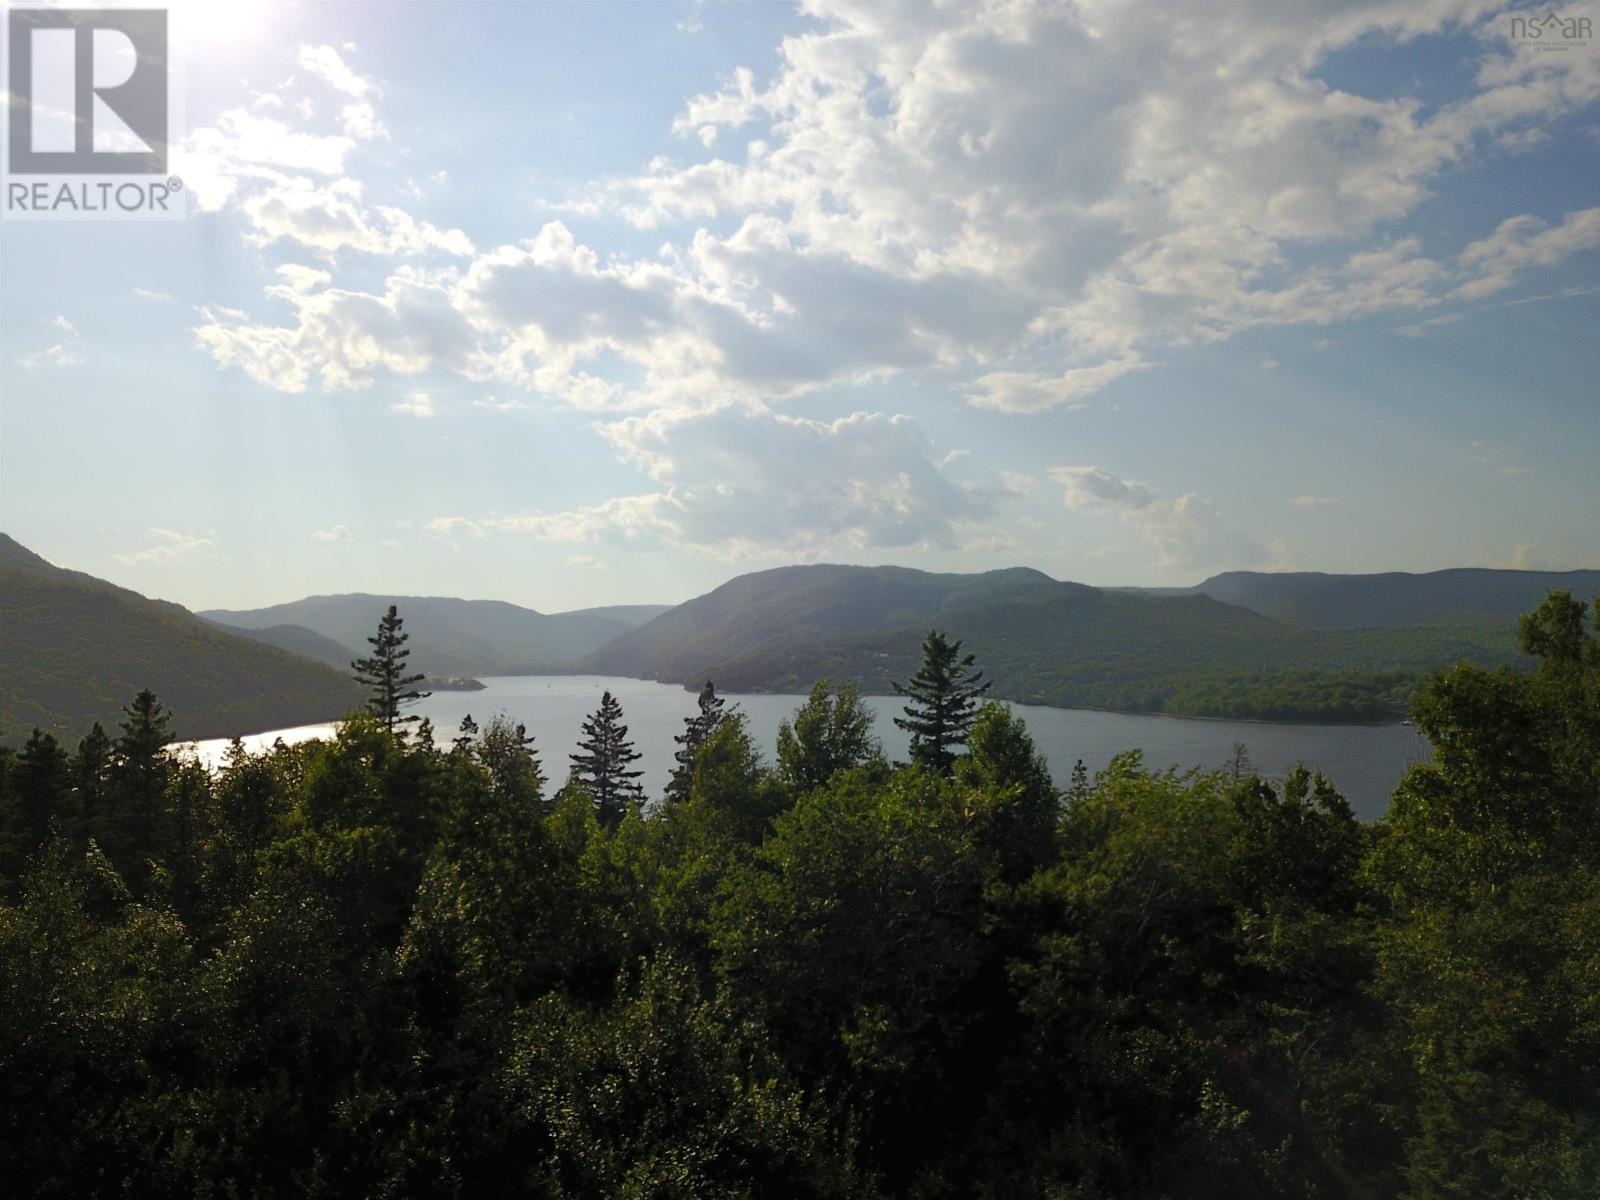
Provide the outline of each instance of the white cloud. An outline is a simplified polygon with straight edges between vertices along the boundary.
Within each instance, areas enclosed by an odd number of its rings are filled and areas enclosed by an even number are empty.
[[[976,407],[1014,413],[1038,412],[1061,405],[1077,408],[1083,406],[1074,402],[1098,391],[1121,376],[1157,365],[1146,361],[1136,352],[1131,351],[1088,367],[1070,368],[1058,377],[1019,372],[997,372],[984,375],[975,382],[975,390],[968,398],[968,403]]]
[[[284,326],[255,324],[244,313],[218,307],[201,309],[201,323],[194,331],[197,341],[221,366],[238,366],[262,384],[291,393],[303,392],[314,373],[327,391],[369,388],[377,371],[412,377],[434,366],[464,370],[475,353],[475,336],[462,315],[452,305],[453,275],[402,268],[387,277],[383,295],[333,288],[330,273],[290,263],[278,269],[279,282],[266,290],[268,295],[288,303],[295,312],[295,324]]]
[[[360,386],[378,370],[414,371],[419,350],[438,349],[427,363],[594,411],[702,410],[784,398],[906,371],[981,372],[965,391],[972,406],[1016,414],[1075,406],[1126,374],[1155,367],[1158,348],[1224,339],[1255,326],[1336,323],[1383,312],[1422,313],[1452,296],[1469,299],[1593,244],[1600,208],[1550,229],[1521,216],[1457,255],[1434,256],[1392,229],[1464,155],[1496,152],[1484,138],[1541,125],[1600,96],[1596,56],[1523,54],[1485,21],[1485,0],[1379,1],[1334,13],[1273,6],[1177,8],[1155,23],[1134,6],[863,6],[814,0],[814,30],[788,39],[770,81],[740,67],[720,91],[690,99],[674,123],[690,161],[656,160],[639,176],[601,183],[562,204],[589,217],[612,211],[641,227],[671,230],[654,257],[609,256],[554,221],[519,243],[476,251],[467,235],[367,201],[344,167],[352,151],[381,135],[376,89],[329,47],[302,47],[301,66],[372,114],[294,130],[273,115],[228,113],[221,122],[224,197],[249,218],[254,242],[298,242],[330,260],[347,250],[388,257],[439,253],[469,261],[452,277],[434,274],[433,332],[369,319],[345,342],[342,321],[388,302],[365,280],[296,307],[299,325],[214,320],[207,348],[275,387]],[[1350,46],[1464,32],[1478,36],[1479,75],[1465,98],[1432,107],[1404,95],[1375,99],[1333,88],[1316,76],[1325,57]]]
[[[590,555],[584,554],[568,555],[564,560],[565,564],[570,567],[592,570],[598,572],[605,572],[608,568],[606,563]]]
[[[1503,221],[1491,236],[1471,244],[1458,256],[1461,267],[1475,276],[1452,293],[1459,298],[1475,299],[1510,287],[1519,273],[1533,267],[1550,266],[1573,254],[1600,246],[1600,206],[1567,214],[1559,226],[1551,227],[1537,217],[1522,215]]]
[[[373,89],[371,82],[354,71],[345,63],[338,50],[328,45],[313,46],[301,44],[298,55],[299,65],[337,90],[353,97],[360,98],[369,94]]]
[[[343,179],[321,186],[305,177],[278,178],[240,203],[239,208],[249,217],[253,227],[246,240],[258,246],[280,240],[292,240],[331,257],[344,248],[389,257],[417,255],[433,251],[464,257],[473,254],[473,245],[460,229],[442,230],[393,206],[366,207],[362,202],[362,186],[354,180]]]
[[[416,390],[404,399],[391,404],[389,409],[393,412],[422,419],[432,418],[436,413],[434,402],[428,393]]]
[[[325,529],[315,530],[310,533],[310,537],[314,540],[325,543],[351,542],[353,537],[348,527],[343,524],[336,524]]]
[[[74,338],[79,337],[79,330],[63,315],[58,314],[52,318],[50,323],[53,328]]]
[[[158,302],[174,302],[175,298],[172,294],[163,291],[151,290],[135,286],[132,291],[137,298]]]
[[[982,527],[994,504],[992,495],[949,480],[935,459],[930,439],[909,417],[862,413],[830,422],[786,417],[761,406],[739,405],[701,414],[652,414],[603,425],[602,432],[626,459],[657,484],[658,490],[558,512],[477,518],[441,517],[429,523],[431,532],[480,535],[489,530],[520,532],[555,541],[677,546],[728,559],[778,553],[807,557],[831,548],[955,547]]]
[[[1288,500],[1290,506],[1301,509],[1308,509],[1332,506],[1340,502],[1338,498],[1307,494],[1293,497]]]
[[[25,369],[34,370],[42,368],[67,368],[81,365],[84,360],[80,352],[61,344],[56,344],[39,351],[32,352],[18,359],[18,364]]]
[[[1077,509],[1099,507],[1143,509],[1155,503],[1157,496],[1154,490],[1142,483],[1122,480],[1099,466],[1081,467],[1056,467],[1049,471],[1050,477],[1063,485],[1065,502],[1069,508]]]
[[[1157,565],[1168,570],[1188,570],[1254,566],[1269,562],[1272,556],[1267,546],[1226,526],[1212,501],[1194,492],[1170,502],[1162,500],[1156,491],[1142,482],[1122,480],[1102,467],[1054,467],[1048,474],[1063,486],[1063,498],[1068,508],[1111,512],[1132,526],[1139,538],[1157,551]]]
[[[1038,482],[1036,478],[1030,475],[1006,470],[1000,470],[1001,489],[1005,494],[1013,496],[1020,496],[1028,494],[1035,490]]]
[[[167,562],[195,555],[212,553],[216,547],[214,530],[204,536],[193,535],[169,529],[152,528],[147,531],[146,538],[152,544],[141,550],[115,554],[114,558],[125,565]]]

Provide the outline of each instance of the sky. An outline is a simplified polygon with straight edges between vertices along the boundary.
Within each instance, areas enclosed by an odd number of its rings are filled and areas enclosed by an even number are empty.
[[[1600,567],[1600,42],[1516,38],[1517,8],[1475,0],[1270,3],[806,4],[210,3],[175,7],[187,133],[172,155],[189,203],[183,222],[0,223],[0,528],[50,560],[192,608],[256,607],[312,594],[360,591],[501,598],[550,612],[604,603],[679,602],[742,573],[795,562],[889,563],[963,573],[1022,564],[1087,584],[1187,585],[1222,570],[1424,571],[1457,566]],[[1549,9],[1600,26],[1600,2]]]

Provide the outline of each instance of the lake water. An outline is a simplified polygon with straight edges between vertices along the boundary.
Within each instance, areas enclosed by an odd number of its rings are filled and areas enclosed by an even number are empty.
[[[1016,705],[1060,786],[1066,786],[1075,760],[1081,758],[1092,775],[1119,752],[1139,747],[1151,767],[1219,767],[1229,760],[1234,742],[1244,742],[1257,772],[1279,778],[1298,760],[1325,772],[1365,820],[1385,812],[1390,792],[1408,764],[1428,757],[1428,743],[1410,726],[1289,725],[1202,720]],[[527,726],[549,777],[564,780],[582,720],[597,707],[602,692],[608,688],[619,700],[637,750],[647,795],[659,796],[673,767],[674,738],[697,703],[695,694],[679,687],[634,679],[593,676],[512,676],[484,678],[485,691],[435,693],[414,709],[432,720],[439,744],[447,744],[468,712],[481,725],[498,713]],[[779,724],[805,700],[801,695],[728,695],[726,699],[749,715],[751,729],[770,758]],[[908,737],[891,723],[905,702],[897,697],[868,697],[867,703],[877,715],[876,731],[891,759],[905,758]],[[331,733],[326,724],[245,737],[250,748],[268,747],[279,735],[292,742]],[[195,743],[200,758],[214,764],[221,760],[226,740]]]

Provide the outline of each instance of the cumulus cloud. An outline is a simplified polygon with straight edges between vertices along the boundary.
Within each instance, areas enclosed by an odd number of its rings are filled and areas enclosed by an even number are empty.
[[[325,529],[315,530],[310,533],[310,537],[314,540],[325,543],[351,542],[353,537],[348,527],[342,524],[335,524]]]
[[[1072,368],[1057,377],[1021,372],[999,372],[986,374],[977,380],[968,398],[972,406],[1014,413],[1037,412],[1059,406],[1080,407],[1078,400],[1100,390],[1112,381],[1124,375],[1157,365],[1146,361],[1137,353],[1131,351],[1092,366]]]
[[[382,294],[334,288],[330,273],[292,263],[278,268],[278,280],[266,293],[289,304],[296,316],[292,326],[256,324],[244,312],[220,307],[204,308],[194,332],[198,344],[221,366],[238,366],[257,381],[281,391],[301,393],[314,373],[328,391],[369,388],[379,370],[399,376],[414,376],[434,366],[464,368],[474,352],[474,336],[464,317],[451,305],[452,276],[403,268],[388,277]]]
[[[1157,498],[1155,491],[1143,483],[1121,480],[1106,470],[1097,466],[1052,468],[1049,473],[1051,478],[1063,485],[1064,500],[1068,507],[1077,509],[1099,507],[1126,509],[1144,509],[1154,504]]]
[[[390,404],[391,412],[423,419],[432,418],[436,413],[434,402],[428,393],[421,391],[414,391],[402,400]]]
[[[1063,486],[1063,500],[1069,508],[1113,513],[1133,527],[1140,539],[1157,550],[1157,565],[1165,569],[1186,570],[1255,566],[1269,562],[1273,556],[1266,545],[1227,526],[1212,501],[1197,493],[1188,493],[1171,502],[1163,501],[1154,489],[1138,481],[1124,480],[1098,466],[1053,468],[1049,476]]]
[[[112,555],[116,560],[125,565],[166,562],[195,555],[210,554],[216,547],[214,530],[204,537],[164,528],[152,528],[147,530],[146,539],[150,544],[143,549]]]
[[[304,177],[282,177],[249,196],[238,205],[251,221],[252,228],[246,239],[259,246],[281,240],[292,241],[331,257],[344,248],[387,257],[416,255],[432,251],[463,257],[473,254],[472,243],[461,229],[442,230],[393,206],[367,207],[362,201],[362,187],[356,180],[342,179],[321,186]]]
[[[789,417],[758,405],[737,405],[707,413],[659,413],[612,422],[601,431],[623,457],[658,485],[656,490],[568,510],[482,518],[439,517],[428,525],[433,532],[479,534],[492,530],[521,532],[556,541],[678,546],[729,559],[778,553],[803,556],[829,549],[954,548],[981,527],[994,509],[993,495],[952,481],[939,465],[930,438],[909,417],[860,412],[831,422]]]
[[[37,370],[43,368],[66,368],[81,365],[84,361],[81,352],[59,343],[23,356],[17,360],[20,366],[29,370]]]
[[[1528,268],[1554,265],[1570,255],[1600,246],[1600,206],[1567,214],[1560,225],[1552,227],[1539,218],[1526,215],[1510,218],[1499,225],[1492,235],[1468,246],[1459,257],[1461,268],[1475,276],[1459,286],[1453,295],[1473,299],[1500,291],[1512,285],[1517,275]]]
[[[303,45],[299,47],[298,60],[299,65],[337,90],[355,98],[365,97],[373,90],[371,82],[354,71],[345,63],[338,50],[328,45],[313,46]]]
[[[457,371],[594,411],[708,409],[791,396],[904,371],[979,371],[964,391],[972,406],[1017,415],[1075,406],[1129,373],[1155,368],[1160,347],[1225,339],[1254,326],[1336,323],[1387,311],[1418,314],[1447,300],[1480,296],[1595,244],[1600,209],[1569,215],[1558,227],[1520,216],[1457,254],[1432,254],[1392,229],[1464,155],[1494,153],[1493,137],[1539,127],[1600,96],[1595,55],[1535,55],[1508,43],[1486,0],[1381,1],[1331,12],[1269,5],[1173,9],[1158,23],[1132,5],[870,6],[815,0],[813,30],[787,39],[770,80],[739,67],[720,90],[690,99],[674,122],[688,161],[662,157],[633,177],[600,182],[561,205],[671,232],[656,255],[632,258],[582,243],[559,221],[518,242],[478,250],[467,235],[367,201],[357,183],[341,182],[346,156],[379,133],[347,121],[312,133],[285,128],[283,109],[226,116],[232,185],[257,242],[298,242],[331,261],[345,250],[390,257],[436,254],[463,260],[434,312]],[[1464,97],[1441,105],[1341,91],[1317,75],[1326,57],[1344,48],[1446,34],[1477,38],[1478,74]],[[236,336],[208,335],[257,379],[295,391],[311,380],[370,379],[337,340],[303,329],[241,320]],[[347,101],[372,106],[378,93],[330,47],[303,47],[300,66]],[[298,313],[323,324],[381,297],[343,288],[335,314]],[[362,345],[372,369],[414,361],[415,330],[402,354]],[[398,332],[364,328],[357,340]]]

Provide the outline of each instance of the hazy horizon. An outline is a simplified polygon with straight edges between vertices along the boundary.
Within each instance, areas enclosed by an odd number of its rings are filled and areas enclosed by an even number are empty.
[[[144,593],[151,598],[175,602],[192,611],[251,611],[273,608],[311,598],[355,595],[504,602],[548,614],[612,607],[675,606],[713,590],[747,573],[801,566],[843,565],[868,567],[902,565],[890,563],[840,563],[820,559],[815,562],[770,563],[750,570],[735,570],[709,584],[703,591],[665,598],[634,600],[600,599],[568,609],[502,595],[473,595],[440,590],[408,591],[382,587],[360,587],[266,598],[240,604],[193,604],[178,596]],[[1181,588],[1200,585],[1212,575],[1194,578],[1188,582],[1150,585],[1095,581],[1050,573],[1025,562],[940,573],[971,574],[1018,568],[1037,570],[1055,580],[1106,589]],[[1396,570],[1366,572],[1325,572],[1313,567],[1266,569],[1261,574],[1427,574],[1439,571],[1469,569],[1500,570],[1536,570],[1542,573],[1565,574],[1598,569],[1584,566],[1536,568],[1454,566],[1421,571]],[[94,571],[70,563],[51,560],[54,566],[97,575]],[[133,584],[118,583],[138,592]],[[26,549],[39,553],[35,547],[25,545]]]
[[[177,4],[188,126],[172,157],[190,208],[178,223],[0,223],[0,519],[20,541],[51,560],[193,608],[243,608],[353,590],[500,598],[546,611],[682,600],[752,569],[815,560],[971,572],[1021,564],[1094,586],[1186,586],[1225,569],[1409,570],[1600,565],[1599,379],[1600,55],[1587,43],[1554,54],[1516,34],[1507,5],[1193,6],[862,7],[822,0],[805,5],[401,5]]]

